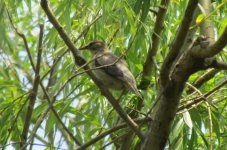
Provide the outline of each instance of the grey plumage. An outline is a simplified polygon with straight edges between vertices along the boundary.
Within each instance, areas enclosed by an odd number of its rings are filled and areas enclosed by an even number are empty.
[[[93,70],[93,72],[98,79],[103,83],[103,85],[110,89],[117,90],[122,90],[126,87],[131,91],[137,95],[140,99],[143,99],[137,88],[135,79],[128,67],[127,63],[123,60],[117,57],[113,54],[110,51],[107,47],[105,43],[101,41],[94,41],[88,44],[88,45],[81,48],[79,49],[82,50],[88,49],[92,52],[94,60],[92,63],[92,68],[100,67],[102,68]],[[106,66],[104,67],[101,66]]]

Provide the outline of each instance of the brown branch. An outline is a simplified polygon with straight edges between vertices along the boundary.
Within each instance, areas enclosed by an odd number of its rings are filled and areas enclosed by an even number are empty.
[[[87,33],[93,24],[94,24],[103,16],[101,15],[97,17],[84,29],[74,41],[74,43],[77,43],[79,39]],[[65,50],[61,55],[57,57],[57,58],[54,62],[49,70],[42,76],[41,80],[42,82],[44,78],[50,73],[51,73],[54,68],[60,60],[68,51],[69,50]]]
[[[51,109],[52,106],[53,108],[53,105],[56,99],[55,100],[55,96],[51,101],[51,106],[49,103],[49,107],[41,114],[37,120],[35,125],[34,126],[32,130],[34,132],[30,134],[29,138],[27,139],[29,139],[28,143],[31,143],[29,142],[33,141],[35,134],[34,133],[36,133],[39,127],[47,115],[48,113]],[[76,87],[74,88],[77,88],[79,86],[81,86],[79,85]]]
[[[149,49],[145,62],[143,66],[142,79],[139,86],[140,89],[145,89],[149,86],[150,82],[150,80],[146,78],[150,78],[151,73],[154,66],[154,60],[160,45],[160,41],[161,39],[160,37],[163,29],[163,25],[167,11],[170,0],[162,0],[160,5],[164,7],[159,7],[159,9],[157,15],[156,22],[154,27],[154,31],[153,32],[151,42],[152,40],[152,44],[150,43]]]
[[[39,127],[47,115],[50,110],[51,110],[51,106],[49,106],[39,117],[36,122],[36,123],[33,128],[32,131],[34,132],[30,134],[29,138],[27,139],[29,139],[28,143],[30,143],[33,139],[35,135],[36,134],[32,134],[35,133],[36,133]]]
[[[25,36],[22,32],[19,32],[17,28],[13,23],[12,19],[8,11],[8,9],[6,9],[7,14],[10,22],[17,35],[21,37],[23,40],[27,54],[28,54],[29,60],[33,70],[35,70],[35,66],[33,61],[32,58],[31,54],[29,49],[27,40]]]
[[[54,59],[53,62],[53,64],[49,71],[48,71],[50,74],[48,78],[47,83],[46,90],[49,91],[49,88],[53,86],[56,82],[57,80],[57,76],[54,75],[56,71],[57,67],[56,69],[58,63],[56,62],[59,62],[60,59]],[[43,81],[41,80],[40,80],[41,82]],[[44,76],[41,78],[42,79]]]
[[[104,87],[103,87],[102,83],[98,80],[97,79],[91,71],[87,72],[87,73],[94,82],[99,88],[101,92],[108,100],[110,102],[117,112],[121,117],[132,129],[138,136],[142,141],[144,138],[143,134],[140,131],[138,126],[128,115],[122,108],[116,100],[109,91],[109,90]],[[62,27],[56,19],[53,14],[50,10],[49,8],[46,0],[41,0],[41,5],[47,16],[49,20],[53,25],[56,29],[63,40],[73,54],[75,61],[78,66],[81,66],[85,64],[86,63],[85,59],[80,56],[78,50],[74,45]],[[89,66],[85,66],[84,68],[85,70],[89,69]]]
[[[53,149],[63,150],[67,150],[62,148],[56,147],[52,146],[54,145],[50,145],[46,144],[48,145],[44,144],[34,143],[27,142],[23,144],[28,145],[33,145],[45,147],[49,147],[51,149],[55,148]],[[0,146],[0,148],[4,149],[5,148],[11,145],[17,145],[22,143],[20,142],[12,142],[6,145]]]
[[[35,70],[35,77],[34,81],[33,88],[29,96],[30,102],[29,100],[29,105],[27,111],[24,125],[21,137],[22,141],[22,142],[20,146],[25,148],[23,142],[24,144],[27,140],[27,136],[31,120],[32,116],[32,114],[36,98],[38,89],[38,87],[40,80],[39,72],[40,70],[41,57],[42,53],[42,47],[43,31],[43,25],[40,25],[39,43],[38,48],[38,55],[37,62],[34,72]]]
[[[213,64],[212,65],[213,68],[221,70],[227,70],[227,63],[225,62],[220,62],[215,60]]]
[[[203,46],[199,45],[193,48],[191,52],[192,55],[197,58],[207,58],[212,57],[221,52],[223,49],[227,44],[227,39],[226,41],[227,33],[227,27],[225,27],[225,29],[222,34],[216,42],[210,46],[209,46],[205,48]]]
[[[107,45],[109,46],[107,47],[109,47],[112,41],[113,41],[120,29],[121,28],[117,28],[113,35],[109,41]]]
[[[148,10],[156,16],[158,15],[158,11],[154,9],[149,8],[151,9]]]
[[[86,148],[90,146],[98,141],[102,139],[108,135],[114,132],[123,128],[126,128],[127,126],[127,124],[126,123],[122,123],[122,124],[116,126],[100,134],[96,137],[83,145],[76,150],[81,150]],[[153,120],[152,119],[147,117],[145,118],[138,118],[133,120],[138,123],[149,121],[149,122]]]
[[[180,26],[176,35],[174,39],[170,48],[169,53],[164,62],[161,69],[160,74],[161,81],[162,85],[166,85],[165,84],[169,79],[169,75],[171,68],[171,66],[178,55],[184,43],[186,38],[187,38],[187,33],[188,35],[190,25],[193,20],[193,15],[195,10],[196,10],[198,2],[198,0],[190,0],[186,9],[185,14]]]
[[[56,118],[62,126],[63,128],[69,135],[74,141],[76,144],[80,146],[81,144],[77,138],[75,137],[74,137],[73,133],[71,133],[62,121],[56,110],[54,109],[53,104],[53,103],[50,98],[46,90],[45,89],[44,85],[41,83],[40,84],[40,85],[46,97],[49,104],[50,108],[54,114]]]
[[[185,110],[186,108],[187,110],[193,108],[193,106],[198,104],[199,103],[200,103],[209,97],[216,92],[221,88],[227,84],[227,80],[224,81],[220,84],[208,92],[200,96],[199,97],[194,99],[193,101],[188,103],[189,104],[185,104],[181,106],[180,105],[177,111],[178,113]]]
[[[55,67],[61,59],[67,52],[67,51],[68,50],[64,51],[61,55],[57,57],[55,61],[53,63],[51,67],[50,65],[50,69],[41,77],[40,81],[43,81],[48,74],[51,73],[51,72]]]
[[[199,0],[199,2],[201,5],[204,11],[201,13],[206,13],[204,14],[206,19],[203,21],[202,22],[200,26],[200,35],[207,37],[208,41],[213,44],[215,38],[214,29],[213,22],[209,20],[207,16],[209,16],[212,12],[212,4],[211,0]]]
[[[205,73],[201,76],[195,81],[193,82],[193,86],[197,88],[199,88],[205,83],[214,77],[220,70],[216,69],[213,69]],[[189,87],[189,89],[187,91],[188,94],[192,93],[194,90],[193,89]]]
[[[101,15],[97,17],[86,27],[74,41],[75,44],[82,36],[87,34],[87,33],[91,27],[93,25],[103,16]],[[98,16],[98,12],[99,12],[98,10],[97,14]]]
[[[153,33],[151,37],[152,44],[150,43],[148,54],[145,61],[143,65],[142,77],[141,81],[138,86],[138,88],[142,90],[146,90],[149,87],[150,83],[150,78],[153,68],[156,64],[155,63],[155,57],[159,48],[160,44],[162,29],[163,31],[163,26],[168,7],[170,0],[162,0],[158,11],[154,14],[157,15]],[[122,147],[126,148],[124,147],[130,144],[127,143],[131,143],[133,138],[136,135],[134,135],[131,130],[128,134],[129,135],[124,136],[122,140],[123,141],[122,146]],[[141,101],[139,100],[136,107],[137,107],[138,111],[139,111],[142,109],[143,105],[143,101]],[[137,111],[133,111],[130,115],[132,118],[136,118],[138,116],[138,112]]]
[[[209,103],[207,101],[206,103],[208,111],[209,126],[209,132],[210,136],[209,134],[210,138],[210,142],[209,144],[210,146],[210,150],[213,150],[213,125],[212,120],[211,107]]]

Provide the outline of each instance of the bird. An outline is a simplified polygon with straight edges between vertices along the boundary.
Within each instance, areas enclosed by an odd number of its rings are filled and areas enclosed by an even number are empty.
[[[130,70],[129,71],[128,65],[124,60],[114,55],[107,46],[105,42],[100,40],[96,40],[91,42],[87,45],[79,48],[79,50],[90,50],[93,56],[93,60],[91,64],[92,68],[94,68],[92,72],[93,72],[96,78],[101,81],[102,84],[109,89],[114,90],[123,90],[126,88],[128,89],[136,95],[142,100],[143,100],[143,98],[136,86],[136,81],[133,75]]]

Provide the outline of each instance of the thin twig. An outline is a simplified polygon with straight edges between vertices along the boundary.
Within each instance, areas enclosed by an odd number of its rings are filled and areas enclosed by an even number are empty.
[[[87,33],[91,27],[93,25],[103,16],[101,15],[97,17],[86,27],[74,41],[74,43],[78,42],[78,41],[82,36],[87,34]],[[97,14],[97,16],[99,12],[98,10]]]
[[[28,142],[23,144],[30,145],[34,145],[38,146],[47,147],[53,148],[59,150],[66,150],[68,149],[58,148],[60,147],[55,147],[51,145],[40,144],[36,143],[30,143]],[[4,149],[5,148],[11,145],[21,144],[21,142],[14,142],[10,143],[6,145],[0,146],[0,148]]]
[[[114,138],[114,139],[100,148],[99,150],[103,150],[108,146],[115,142],[116,141],[120,139],[129,133],[130,132],[127,132],[123,134]]]
[[[211,90],[204,94],[203,94],[200,96],[193,99],[191,103],[190,101],[188,104],[181,105],[178,109],[177,111],[178,113],[178,114],[185,110],[186,109],[188,110],[193,108],[199,104],[200,103],[204,101],[204,99],[206,99],[219,90],[219,89],[227,84],[227,79],[225,80],[220,84]]]
[[[122,123],[122,124],[116,126],[108,130],[107,130],[104,132],[100,134],[96,137],[83,145],[76,150],[81,150],[86,148],[92,145],[98,141],[102,139],[108,135],[114,132],[123,128],[127,127],[127,124],[126,123]],[[146,121],[152,121],[152,119],[147,117],[145,118],[138,118],[133,120],[138,123]]]
[[[9,107],[13,105],[17,100],[21,100],[25,95],[29,94],[29,92],[27,92],[18,97],[11,101],[13,102],[9,103],[11,104],[9,105],[4,108],[3,109],[0,113],[1,116],[5,110]]]
[[[109,46],[107,47],[109,47],[112,41],[113,41],[120,29],[119,27],[118,30],[117,28],[110,40],[107,45]]]
[[[44,26],[42,25],[40,25],[39,43],[38,46],[38,54],[37,63],[35,68],[33,68],[35,73],[35,77],[33,85],[33,88],[31,94],[29,96],[30,102],[29,100],[29,105],[27,111],[24,125],[21,137],[22,141],[21,146],[20,144],[21,149],[23,149],[25,148],[23,142],[24,144],[27,140],[27,137],[29,129],[30,124],[31,122],[32,114],[36,98],[38,89],[38,87],[40,80],[40,76],[39,76],[41,60],[42,52],[42,47],[43,31]],[[31,58],[30,62],[33,62]],[[29,50],[28,53],[30,53]]]
[[[54,69],[57,64],[61,59],[68,51],[67,50],[65,51],[58,57],[57,58],[53,63],[50,69],[41,77],[40,81],[43,81],[48,74]]]
[[[5,139],[5,144],[4,144],[5,146],[7,142],[10,136],[10,135],[14,128],[15,123],[16,123],[20,113],[21,113],[24,107],[27,103],[27,102],[29,99],[29,97],[27,97],[25,101],[20,108],[17,113],[15,118],[11,124],[11,126],[9,130],[8,129],[8,134],[6,140]],[[2,149],[4,150],[4,148]]]
[[[210,150],[213,150],[213,128],[212,117],[210,105],[206,100],[205,104],[206,102],[208,112],[209,126],[210,140]]]
[[[80,146],[81,144],[77,138],[75,137],[74,137],[73,133],[71,133],[62,121],[60,117],[57,112],[53,106],[53,104],[51,103],[53,103],[50,98],[50,97],[45,89],[44,85],[41,83],[40,84],[40,85],[44,93],[47,98],[47,100],[52,111],[57,119],[64,129],[74,141],[76,144]]]
[[[8,9],[6,9],[7,14],[10,22],[13,28],[19,37],[20,36],[22,38],[24,43],[27,54],[28,54],[29,60],[33,70],[35,70],[35,66],[33,61],[32,58],[29,48],[27,40],[24,34],[18,31],[17,27],[14,25],[11,17],[9,13]]]

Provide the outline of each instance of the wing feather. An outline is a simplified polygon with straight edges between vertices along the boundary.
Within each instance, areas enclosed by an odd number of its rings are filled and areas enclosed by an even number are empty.
[[[123,78],[124,74],[124,73],[121,68],[122,67],[127,67],[127,64],[122,60],[115,56],[111,53],[106,53],[104,54],[102,55],[104,56],[97,56],[96,55],[97,59],[95,59],[95,66],[97,67],[104,66],[104,65],[107,67],[100,68],[104,71],[109,75],[113,77],[121,80]],[[108,66],[105,65],[110,65]]]

